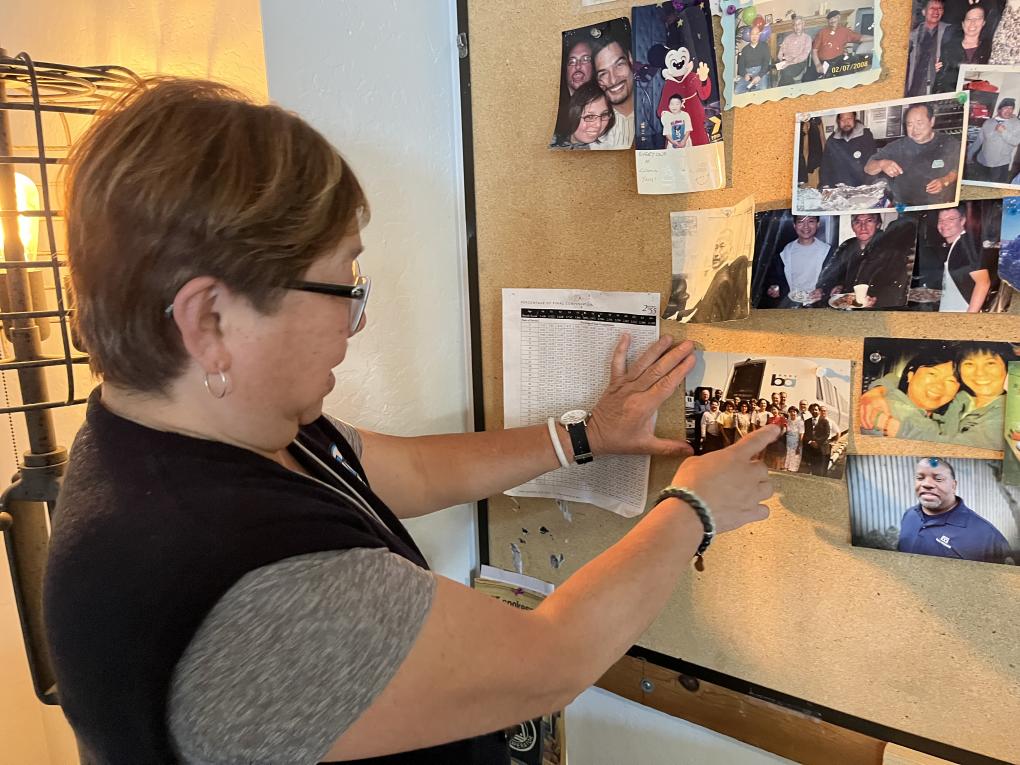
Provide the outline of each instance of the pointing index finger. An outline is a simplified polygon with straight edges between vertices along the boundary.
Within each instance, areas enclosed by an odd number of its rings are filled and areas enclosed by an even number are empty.
[[[749,460],[778,438],[783,431],[775,425],[767,425],[747,435],[730,447],[735,457]]]

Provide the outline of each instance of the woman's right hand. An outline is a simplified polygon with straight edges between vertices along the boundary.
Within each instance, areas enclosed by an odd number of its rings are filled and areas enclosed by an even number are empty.
[[[730,531],[748,523],[763,520],[768,517],[768,508],[762,503],[774,493],[765,463],[754,458],[781,435],[781,431],[776,425],[768,425],[746,436],[729,447],[685,460],[674,475],[672,485],[685,487],[699,496],[713,513],[717,533]]]

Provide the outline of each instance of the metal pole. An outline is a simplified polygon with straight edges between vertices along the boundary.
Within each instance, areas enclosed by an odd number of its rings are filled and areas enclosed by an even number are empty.
[[[30,450],[24,454],[17,479],[0,497],[0,528],[4,535],[35,693],[44,703],[57,704],[54,673],[46,647],[42,611],[42,586],[48,539],[48,512],[54,506],[67,456],[66,450],[57,444],[51,412],[46,408],[25,411]],[[5,211],[0,220],[4,237],[4,261],[24,263],[26,259],[18,228],[16,185],[13,164],[0,164],[0,210]],[[39,327],[32,317],[16,317],[6,319],[16,360],[30,362],[43,359]],[[33,404],[49,401],[44,367],[40,365],[16,368],[23,404]],[[28,273],[26,268],[5,269],[10,308],[13,313],[33,311]],[[13,155],[9,111],[0,110],[0,157]],[[7,102],[6,84],[0,79],[0,103]],[[0,48],[0,58],[7,54]]]

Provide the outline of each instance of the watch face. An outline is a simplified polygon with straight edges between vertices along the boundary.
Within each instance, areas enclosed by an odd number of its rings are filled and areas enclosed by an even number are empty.
[[[585,422],[589,416],[589,413],[585,410],[577,409],[579,410],[572,410],[565,413],[561,416],[560,421],[563,425],[568,425]]]

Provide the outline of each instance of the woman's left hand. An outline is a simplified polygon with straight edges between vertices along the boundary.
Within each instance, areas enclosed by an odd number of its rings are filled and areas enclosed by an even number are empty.
[[[670,336],[661,337],[627,369],[626,358],[631,342],[630,335],[623,334],[612,356],[609,384],[593,410],[588,425],[589,441],[594,454],[649,454],[673,456],[685,456],[693,453],[686,441],[657,438],[654,433],[654,415],[663,402],[677,390],[686,375],[695,366],[694,345],[690,340],[676,345]]]

